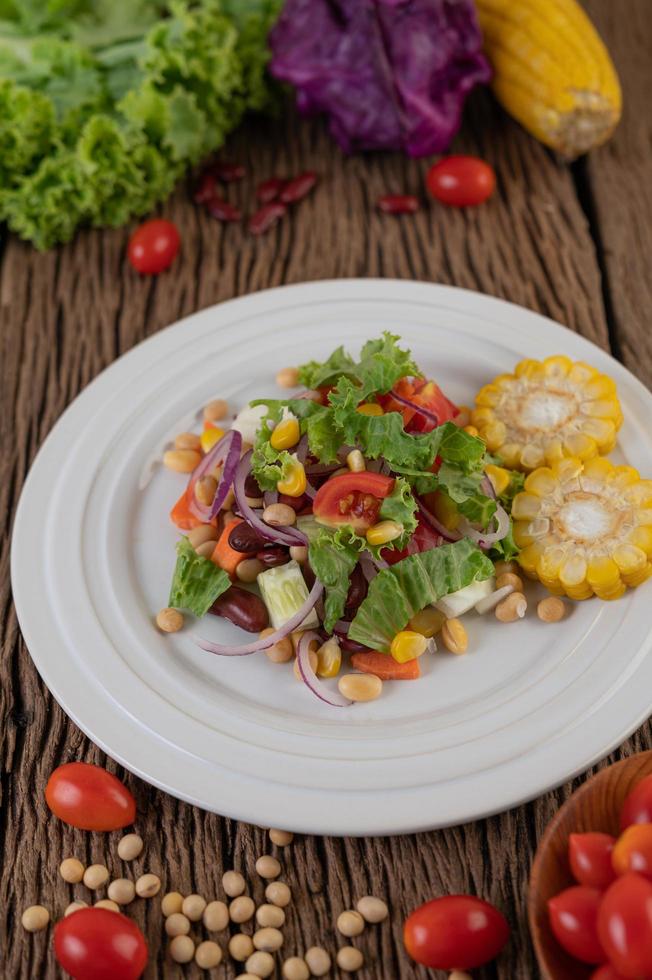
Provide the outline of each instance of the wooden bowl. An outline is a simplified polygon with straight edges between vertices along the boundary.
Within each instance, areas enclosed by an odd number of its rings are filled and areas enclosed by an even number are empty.
[[[578,832],[599,831],[618,836],[620,810],[627,795],[642,778],[652,773],[652,751],[645,751],[603,769],[587,781],[568,799],[548,826],[538,847],[530,876],[528,899],[528,913],[530,929],[543,980],[588,980],[596,967],[585,966],[570,957],[558,944],[549,926],[547,901],[562,890],[576,883],[571,876],[568,860],[568,840],[570,833]]]

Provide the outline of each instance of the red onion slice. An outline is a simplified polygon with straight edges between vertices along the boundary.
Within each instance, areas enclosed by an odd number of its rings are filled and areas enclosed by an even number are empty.
[[[202,649],[213,654],[224,656],[245,656],[269,648],[299,627],[316,604],[323,591],[323,584],[316,579],[314,584],[306,601],[293,617],[287,621],[284,625],[270,635],[247,644],[236,646],[215,643],[197,636],[193,635],[194,642]]]
[[[497,496],[492,482],[488,475],[485,473],[480,485],[480,488],[486,496],[492,498],[490,499],[496,500]]]
[[[466,537],[478,544],[479,547],[486,550],[494,544],[507,536],[510,526],[510,518],[502,506],[499,503],[492,519],[496,525],[496,530],[492,532],[475,529],[464,517],[460,523],[460,528]]]
[[[242,437],[239,431],[230,429],[203,458],[192,473],[186,490],[190,511],[202,522],[207,523],[214,518],[221,508],[233,483],[240,456],[242,441]],[[224,463],[214,499],[211,505],[204,505],[197,500],[194,490],[197,481],[209,472],[217,465]]]
[[[430,525],[433,529],[439,533],[442,538],[449,542],[454,542],[461,539],[464,535],[456,531],[449,529],[443,524],[428,510],[417,500],[419,512],[424,521]]]
[[[299,529],[290,527],[277,528],[266,524],[252,507],[248,504],[245,488],[245,482],[250,469],[253,451],[249,450],[241,459],[236,472],[233,488],[239,513],[265,540],[290,547],[296,545],[308,545],[308,539]]]
[[[349,707],[353,702],[343,696],[337,691],[332,691],[317,677],[310,664],[309,652],[312,641],[321,642],[319,635],[313,631],[306,631],[301,636],[297,650],[297,662],[300,675],[305,684],[315,696],[329,705],[337,707]]]

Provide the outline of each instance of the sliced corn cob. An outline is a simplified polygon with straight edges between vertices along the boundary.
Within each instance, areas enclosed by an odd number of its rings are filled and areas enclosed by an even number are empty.
[[[595,594],[603,599],[619,599],[627,586],[635,587],[652,575],[652,480],[642,480],[635,468],[615,465],[605,458],[597,457],[586,461],[571,457],[556,461],[551,467],[542,467],[529,474],[525,481],[524,491],[515,496],[512,508],[514,538],[521,551],[517,559],[527,575],[540,580],[552,593],[584,600]]]
[[[527,359],[517,363],[513,374],[501,374],[478,392],[471,420],[490,452],[498,454],[508,468],[529,471],[567,456],[587,459],[610,452],[615,444],[617,431],[622,423],[622,414],[614,381],[583,362],[572,362],[568,357],[558,355],[546,358],[543,362]]]

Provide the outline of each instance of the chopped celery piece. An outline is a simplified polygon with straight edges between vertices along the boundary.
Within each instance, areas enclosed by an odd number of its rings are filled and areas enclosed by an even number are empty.
[[[271,623],[274,629],[279,629],[300,610],[308,598],[309,592],[300,567],[296,561],[292,560],[287,564],[268,569],[257,576],[257,583],[269,614]],[[298,629],[310,629],[319,627],[319,620],[313,608]]]

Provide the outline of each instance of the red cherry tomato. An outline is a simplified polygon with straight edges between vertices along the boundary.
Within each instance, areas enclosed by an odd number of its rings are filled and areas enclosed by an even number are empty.
[[[573,886],[563,891],[548,901],[548,909],[551,928],[558,942],[570,955],[583,962],[591,964],[601,964],[607,959],[598,937],[597,926],[597,918],[602,892],[597,889],[584,886]]]
[[[510,929],[503,915],[490,904],[473,896],[453,895],[432,900],[414,911],[407,919],[404,926],[404,941],[408,954],[417,962],[431,968],[446,970],[466,970],[484,965],[498,955],[508,940]]]
[[[318,491],[313,502],[313,513],[318,522],[334,526],[341,524],[349,524],[358,532],[363,532],[377,521],[382,499],[390,495],[394,487],[395,479],[381,474],[366,471],[357,473],[344,474],[327,480]]]
[[[51,811],[64,822],[84,830],[107,831],[118,829],[133,823],[136,815],[136,805],[134,797],[118,778],[99,766],[77,762],[61,765],[50,775],[45,792],[46,801]]]
[[[652,774],[640,781],[625,799],[620,816],[620,826],[622,831],[632,824],[652,823]]]
[[[57,962],[76,980],[137,980],[142,974],[147,964],[148,948],[145,938],[135,923],[124,915],[106,909],[89,908],[79,910],[60,920],[54,929],[54,946]]]
[[[180,238],[176,225],[164,219],[153,219],[143,223],[133,232],[128,245],[128,259],[135,270],[142,274],[157,274],[169,267],[178,253],[180,245]]]
[[[435,382],[419,379],[402,378],[397,382],[392,392],[379,398],[379,402],[386,412],[396,411],[402,414],[406,431],[413,432],[427,432],[444,423],[453,419],[458,413],[457,407],[444,394]],[[419,406],[435,417],[437,421],[419,412]],[[393,397],[394,393],[412,404],[407,405]]]
[[[445,204],[458,207],[480,204],[487,200],[494,191],[496,180],[493,168],[483,160],[472,156],[454,155],[443,158],[431,167],[426,178],[427,187],[430,194],[439,201]]]
[[[590,980],[629,980],[620,973],[610,964],[605,964],[598,968],[591,976]]]
[[[599,910],[597,924],[599,938],[611,964],[626,977],[638,980],[652,980],[652,883],[640,875],[633,873],[627,873],[615,881],[604,894]]]
[[[573,876],[580,884],[604,890],[615,879],[615,874],[612,864],[612,852],[616,839],[609,834],[594,832],[569,835],[569,862]]]
[[[636,872],[648,878],[652,878],[652,824],[633,824],[624,831],[614,845],[612,856],[612,863],[614,871],[617,875],[622,875],[628,872]]]

